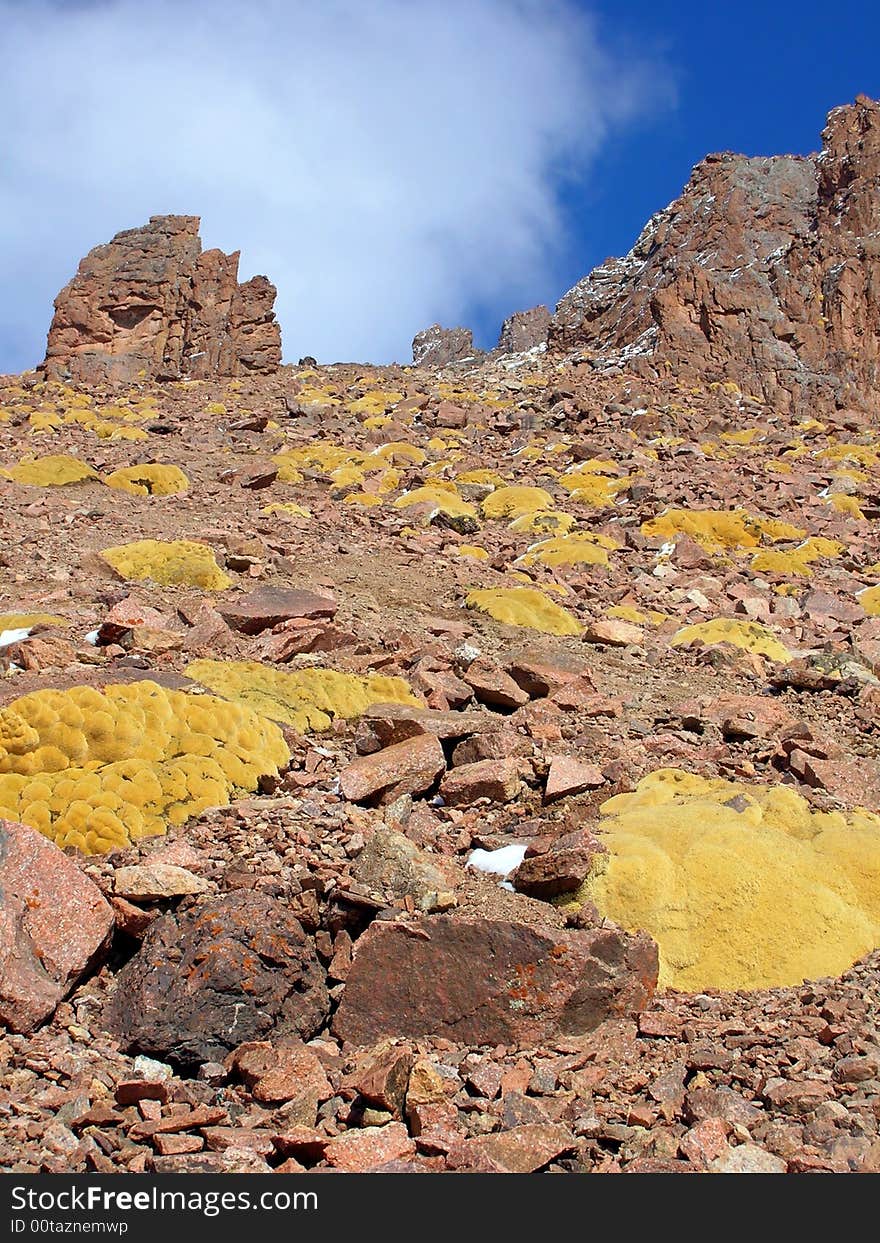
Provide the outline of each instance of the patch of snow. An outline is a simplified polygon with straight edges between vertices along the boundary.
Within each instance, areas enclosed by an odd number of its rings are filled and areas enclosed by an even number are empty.
[[[6,630],[0,632],[0,648],[10,646],[20,642],[28,638],[31,633],[31,628],[18,628]]]
[[[524,859],[527,848],[527,843],[515,843],[490,851],[479,848],[472,851],[466,866],[491,875],[496,875],[505,878],[518,868]]]
[[[86,642],[97,647],[99,631],[96,629],[89,632],[84,636]]]

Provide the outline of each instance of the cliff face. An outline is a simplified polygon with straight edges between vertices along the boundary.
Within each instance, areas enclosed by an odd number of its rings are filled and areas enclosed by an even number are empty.
[[[880,103],[859,96],[854,105],[833,110],[824,131],[822,152],[814,157],[750,158],[731,154],[711,155],[697,166],[681,198],[651,218],[629,254],[599,266],[563,297],[550,324],[550,349],[581,350],[602,363],[673,370],[682,379],[702,383],[727,380],[785,410],[854,406],[880,413]]]
[[[95,247],[81,262],[75,278],[58,294],[43,367],[48,375],[83,383],[183,377],[202,378],[274,371],[281,362],[280,330],[273,312],[276,289],[263,275],[238,284],[238,252],[228,255],[218,250],[201,251],[198,216],[156,216],[144,227],[120,232],[108,244]]]

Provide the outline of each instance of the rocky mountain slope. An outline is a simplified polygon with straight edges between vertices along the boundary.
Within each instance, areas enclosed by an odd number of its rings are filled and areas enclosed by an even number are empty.
[[[880,1168],[880,748],[880,459],[871,412],[854,404],[803,413],[794,389],[743,385],[585,344],[573,317],[571,341],[508,351],[438,367],[272,366],[191,314],[199,259],[194,220],[158,217],[146,231],[186,239],[187,258],[129,265],[127,243],[91,287],[92,307],[149,308],[132,328],[52,346],[45,370],[0,381],[0,1168],[16,1172],[100,1171],[875,1172]],[[735,176],[774,184],[773,238],[798,220],[813,161],[760,162]],[[831,117],[835,134],[874,114],[862,102]],[[744,377],[765,358],[750,327],[741,356]],[[873,268],[852,264],[849,289],[869,288]],[[191,371],[194,346],[213,362]]]

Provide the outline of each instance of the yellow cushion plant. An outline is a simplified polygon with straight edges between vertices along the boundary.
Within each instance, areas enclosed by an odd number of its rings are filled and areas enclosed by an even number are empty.
[[[289,753],[279,728],[241,704],[164,689],[151,681],[95,688],[38,691],[19,698],[0,711],[0,815],[28,824],[64,847],[72,846],[90,855],[120,848],[144,837],[164,832],[167,824],[179,825],[211,806],[227,805],[235,790],[255,790],[260,776],[276,772],[288,762]]]

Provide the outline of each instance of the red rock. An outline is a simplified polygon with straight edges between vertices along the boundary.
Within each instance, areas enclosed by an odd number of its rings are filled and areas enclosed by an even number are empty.
[[[309,1161],[317,1161],[322,1159],[329,1140],[328,1136],[306,1126],[295,1126],[274,1134],[272,1139],[276,1149],[283,1156],[288,1157],[292,1156]]]
[[[575,286],[559,303],[550,328],[550,348],[604,350],[610,362],[623,347],[657,366],[669,366],[681,382],[732,381],[780,409],[829,410],[846,403],[877,411],[875,370],[880,352],[876,284],[880,257],[871,243],[876,213],[876,180],[880,163],[880,104],[859,95],[854,105],[830,112],[820,157],[749,158],[728,153],[710,156],[697,166],[681,198],[653,216],[627,258],[608,261]]]
[[[604,717],[613,718],[620,717],[623,712],[623,704],[620,699],[593,693],[590,684],[582,679],[578,679],[555,691],[548,702],[566,711],[575,711],[587,718],[599,718]]]
[[[402,1118],[413,1060],[412,1049],[407,1045],[386,1043],[359,1055],[357,1069],[345,1076],[342,1086],[355,1090],[369,1105],[392,1114],[398,1120]]]
[[[727,1139],[730,1129],[729,1123],[720,1118],[708,1118],[698,1123],[685,1133],[680,1142],[680,1150],[687,1159],[704,1169],[708,1168],[711,1162],[726,1155],[730,1151]]]
[[[488,713],[477,711],[437,711],[404,704],[373,704],[357,719],[354,735],[356,747],[360,754],[370,754],[381,749],[423,734],[431,734],[442,740],[465,738],[488,730],[493,731],[498,728],[497,718],[493,719]]]
[[[356,944],[355,958],[332,1028],[339,1037],[357,1044],[372,1044],[383,1037],[446,1036],[465,1043],[536,1045],[558,1034],[581,1034],[592,1030],[607,1018],[638,1012],[651,996],[657,977],[657,946],[643,934],[634,937],[612,928],[572,932],[548,928],[534,928],[498,920],[443,915],[419,917],[407,923],[374,922]]]
[[[335,1168],[356,1173],[363,1173],[390,1161],[412,1157],[416,1152],[416,1145],[401,1122],[392,1122],[383,1127],[370,1127],[348,1131],[330,1140],[326,1147],[324,1156],[328,1163]]]
[[[198,378],[275,371],[281,362],[280,331],[273,314],[275,288],[260,275],[243,284],[237,283],[239,252],[227,256],[218,250],[201,251],[198,216],[154,216],[146,226],[118,233],[109,244],[94,248],[81,262],[75,278],[58,294],[43,367],[47,377],[88,384],[104,381],[131,383],[143,378]]]
[[[577,794],[589,789],[598,787],[604,784],[604,777],[600,769],[594,765],[570,756],[553,756],[550,760],[550,766],[544,793],[544,803],[550,803],[564,797]]]
[[[592,644],[608,646],[618,646],[641,645],[644,639],[644,632],[641,627],[615,618],[610,618],[589,623],[584,632],[584,641]]]
[[[487,760],[495,760],[526,756],[532,753],[532,745],[528,739],[508,728],[500,728],[476,734],[457,744],[452,752],[451,767],[459,767]]]
[[[508,674],[532,698],[546,697],[555,693],[574,682],[580,683],[591,691],[595,690],[586,663],[568,653],[551,653],[541,648],[527,648],[509,657],[505,667]]]
[[[283,623],[272,633],[263,637],[260,646],[260,653],[263,660],[281,663],[289,661],[296,655],[305,653],[335,651],[341,648],[354,646],[358,640],[355,635],[331,624],[303,619],[293,619]]]
[[[345,799],[355,802],[366,800],[376,795],[391,792],[390,800],[403,794],[415,794],[428,790],[446,766],[445,755],[438,739],[434,734],[420,734],[372,754],[359,756],[340,772],[340,789]]]
[[[477,1136],[458,1141],[447,1153],[447,1166],[452,1170],[482,1169],[486,1159],[505,1173],[527,1174],[539,1170],[564,1153],[576,1150],[578,1142],[564,1126],[549,1124],[530,1124],[493,1134]]]
[[[641,1035],[652,1037],[664,1037],[677,1038],[681,1036],[683,1025],[682,1019],[677,1015],[661,1011],[646,1011],[638,1016],[638,1028]]]
[[[446,803],[451,806],[467,805],[483,797],[495,802],[508,802],[516,798],[521,788],[520,766],[518,760],[512,759],[489,760],[458,766],[447,772],[441,783],[440,793]]]
[[[479,658],[472,662],[463,676],[463,680],[473,689],[475,697],[479,702],[496,707],[514,709],[521,706],[529,701],[529,695],[518,685],[516,681],[493,662],[485,658]]]
[[[520,353],[528,351],[546,343],[551,317],[547,307],[542,305],[523,311],[518,311],[504,320],[496,349],[500,354]]]
[[[311,619],[335,616],[338,608],[337,602],[332,597],[299,588],[294,589],[264,586],[238,600],[222,601],[217,605],[217,611],[231,629],[247,634],[254,635],[292,619]]]
[[[113,911],[95,884],[84,875],[73,858],[68,857],[46,837],[23,825],[0,819],[0,1021],[14,1032],[29,1032],[49,1016],[80,979],[99,963],[109,944],[115,924]]]
[[[763,1096],[773,1107],[786,1114],[801,1115],[811,1112],[821,1103],[834,1098],[835,1093],[831,1084],[813,1080],[794,1080],[772,1079],[764,1089]]]
[[[230,1148],[222,1152],[198,1152],[173,1156],[154,1156],[149,1163],[149,1169],[158,1174],[268,1174],[273,1172],[267,1162],[255,1152],[239,1148]]]
[[[150,925],[159,914],[158,910],[146,911],[122,898],[114,896],[110,898],[110,903],[113,910],[117,928],[120,932],[137,940],[142,939]]]
[[[605,850],[600,840],[587,830],[578,830],[558,838],[549,851],[538,854],[526,856],[511,878],[514,887],[517,891],[548,901],[560,894],[577,890],[586,879],[590,871],[594,857]]]
[[[465,1135],[462,1116],[454,1104],[446,1100],[435,1103],[413,1106],[408,1115],[411,1129],[419,1152],[429,1155],[444,1154]]]
[[[862,1056],[857,1055],[841,1058],[834,1066],[834,1078],[839,1082],[853,1084],[880,1078],[880,1060],[875,1056]]]
[[[205,1146],[205,1141],[200,1135],[172,1134],[170,1135],[157,1135],[154,1139],[154,1146],[158,1154],[162,1156],[179,1155],[201,1152]]]
[[[332,1089],[322,1063],[315,1053],[302,1042],[289,1040],[282,1042],[252,1042],[239,1047],[226,1059],[229,1069],[236,1072],[251,1090],[255,1100],[265,1103],[290,1101],[307,1095],[315,1097],[316,1104],[332,1096]]]
[[[169,1101],[171,1086],[168,1080],[163,1080],[124,1080],[117,1083],[114,1092],[114,1096],[117,1103],[123,1106],[134,1104],[142,1100],[154,1100],[164,1103]]]
[[[231,1149],[242,1149],[253,1152],[262,1157],[267,1157],[274,1154],[275,1148],[270,1133],[264,1129],[251,1129],[243,1127],[225,1126],[209,1126],[201,1129],[208,1151],[222,1152]]]

